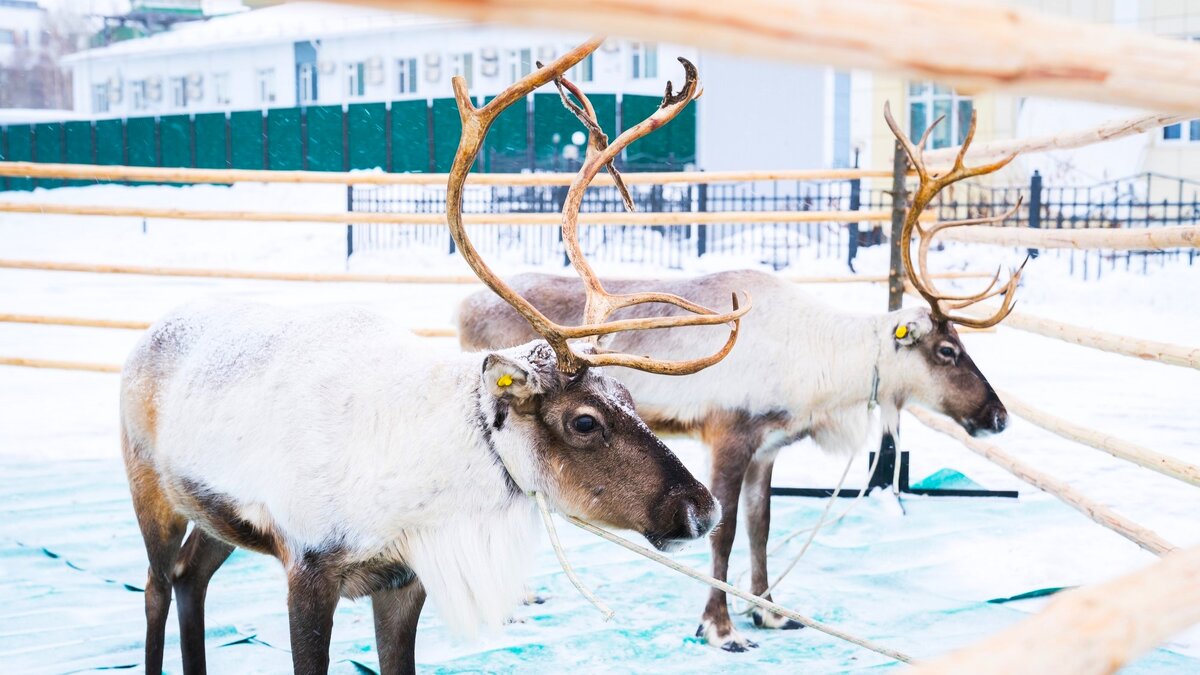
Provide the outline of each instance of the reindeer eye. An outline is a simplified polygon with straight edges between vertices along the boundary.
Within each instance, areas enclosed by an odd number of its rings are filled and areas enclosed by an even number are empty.
[[[942,356],[949,359],[954,359],[956,356],[956,351],[951,347],[947,346],[943,346],[939,349],[938,353]]]
[[[595,430],[598,426],[595,418],[589,415],[580,415],[573,420],[572,425],[575,431],[585,434],[589,433]]]

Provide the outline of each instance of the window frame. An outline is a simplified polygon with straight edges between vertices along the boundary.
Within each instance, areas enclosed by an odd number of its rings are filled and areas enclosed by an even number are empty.
[[[344,75],[345,95],[348,100],[365,98],[367,89],[366,84],[366,61],[356,61],[354,62],[346,62],[344,70]]]
[[[970,122],[970,112],[974,112],[974,97],[962,95],[952,88],[942,86],[932,81],[909,81],[906,85],[906,101],[909,125],[909,136],[915,140],[920,138],[929,124],[941,114],[946,114],[946,118],[931,135],[927,149],[931,150],[961,145],[969,128]],[[919,130],[914,108],[919,102],[923,107],[923,118]],[[949,114],[939,112],[939,103],[948,104]],[[913,93],[918,86],[920,91]],[[942,128],[947,129],[943,134]]]
[[[641,80],[658,78],[658,45],[654,42],[629,42],[629,65],[630,79]]]
[[[451,76],[462,75],[468,88],[473,87],[474,75],[474,65],[473,52],[457,52],[451,55]]]
[[[276,77],[276,71],[275,67],[255,69],[256,97],[257,103],[261,105],[267,105],[277,102]]]
[[[397,95],[406,95],[418,93],[419,82],[418,67],[418,59],[414,57],[403,57],[396,59],[397,75],[395,80],[397,92]]]

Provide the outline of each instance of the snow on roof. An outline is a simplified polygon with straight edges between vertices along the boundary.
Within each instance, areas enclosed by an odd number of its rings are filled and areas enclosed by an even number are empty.
[[[108,46],[82,51],[63,58],[64,63],[165,53],[207,51],[241,45],[301,41],[349,34],[374,33],[397,29],[414,29],[426,26],[462,23],[437,17],[399,13],[347,5],[318,2],[288,2],[280,5],[193,22],[179,24],[175,29],[144,38],[118,42]]]

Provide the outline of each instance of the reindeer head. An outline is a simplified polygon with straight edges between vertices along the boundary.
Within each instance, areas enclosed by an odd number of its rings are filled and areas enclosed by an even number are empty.
[[[886,388],[901,403],[909,400],[949,416],[975,436],[1003,431],[1007,423],[1007,412],[999,398],[966,351],[952,322],[935,316],[925,308],[910,308],[888,314],[890,335],[883,338],[891,343],[895,367],[889,369],[899,381],[890,382]]]
[[[963,162],[976,130],[976,118],[973,112],[968,131],[951,168],[939,174],[931,173],[924,161],[925,144],[932,130],[943,118],[935,119],[915,145],[902,131],[885,103],[885,119],[906,153],[917,174],[918,184],[904,221],[900,248],[909,285],[928,303],[929,308],[894,312],[890,340],[905,365],[900,370],[905,381],[895,386],[901,397],[910,396],[918,402],[953,418],[973,435],[1003,431],[1007,422],[1007,412],[993,389],[965,351],[954,324],[980,329],[997,325],[1012,311],[1023,265],[1013,272],[1005,284],[999,285],[999,268],[987,287],[975,294],[951,295],[938,289],[926,266],[928,250],[937,233],[952,227],[1000,223],[1021,207],[1020,199],[1009,211],[997,215],[960,220],[943,221],[924,228],[920,222],[920,214],[942,189],[961,180],[994,172],[1008,164],[1015,155],[987,165],[968,167]],[[1002,305],[989,316],[964,315],[955,311],[1000,294],[1004,295]],[[917,265],[913,264],[911,244],[914,232],[919,239]]]
[[[585,190],[598,173],[606,167],[630,209],[633,203],[612,161],[627,145],[669,122],[700,93],[695,67],[682,58],[687,80],[676,94],[669,82],[661,106],[646,119],[630,127],[610,144],[599,124],[592,103],[562,75],[597,48],[603,39],[594,38],[507,88],[481,109],[474,106],[461,76],[452,80],[463,131],[447,185],[447,221],[460,252],[482,281],[517,310],[546,341],[486,356],[481,384],[493,408],[492,425],[503,457],[522,489],[543,491],[561,511],[609,525],[639,531],[660,549],[675,541],[703,536],[717,521],[720,510],[709,492],[652,433],[636,413],[627,390],[614,379],[600,373],[599,366],[613,365],[670,375],[692,374],[723,359],[736,342],[740,317],[750,309],[749,301],[741,308],[735,294],[732,311],[722,314],[668,293],[609,294],[585,259],[578,242],[577,221]],[[589,140],[584,162],[569,189],[563,207],[562,240],[572,264],[583,279],[587,296],[583,326],[562,326],[551,321],[487,267],[467,236],[461,218],[464,185],[490,125],[505,108],[551,80],[557,85],[563,102],[589,130]],[[597,337],[621,331],[693,325],[731,325],[726,345],[710,356],[684,361],[662,361],[646,356],[605,352],[596,347]],[[688,310],[692,315],[606,321],[617,309],[647,302],[667,303]]]
[[[660,550],[707,534],[719,520],[720,509],[710,492],[693,476],[637,415],[627,388],[598,368],[586,366],[569,375],[558,368],[556,355],[546,342],[539,341],[487,355],[481,368],[481,395],[493,406],[487,420],[495,446],[521,489],[542,492],[565,513],[618,528],[638,531]]]

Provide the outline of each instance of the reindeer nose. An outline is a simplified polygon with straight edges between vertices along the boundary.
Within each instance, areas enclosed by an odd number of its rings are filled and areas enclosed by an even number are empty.
[[[1002,432],[1006,428],[1007,422],[1007,412],[1005,408],[1000,407],[993,412],[992,427],[996,433]]]
[[[680,519],[678,525],[683,539],[696,539],[707,535],[719,523],[721,512],[720,507],[716,500],[707,494],[702,499],[682,499],[679,510]]]

